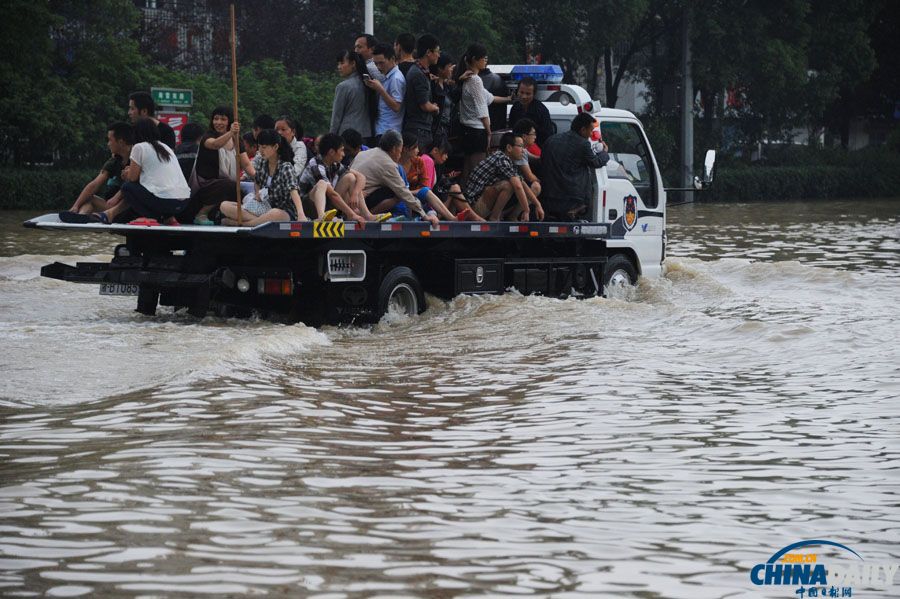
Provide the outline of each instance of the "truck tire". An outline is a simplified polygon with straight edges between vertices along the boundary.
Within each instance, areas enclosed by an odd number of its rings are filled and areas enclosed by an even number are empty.
[[[425,311],[425,302],[424,293],[420,283],[414,272],[410,268],[402,266],[392,268],[381,282],[378,294],[378,318],[382,317],[391,309],[409,316],[420,314]]]
[[[138,295],[137,306],[136,311],[147,316],[155,316],[160,296],[160,289],[147,285],[140,285]]]
[[[635,266],[629,258],[622,254],[613,254],[607,261],[602,280],[602,285],[603,295],[607,297],[609,288],[620,288],[629,287],[635,285],[637,281],[637,272]]]

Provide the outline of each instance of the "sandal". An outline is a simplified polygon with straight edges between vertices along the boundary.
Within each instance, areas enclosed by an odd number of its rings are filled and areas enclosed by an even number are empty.
[[[109,218],[105,212],[97,212],[89,215],[90,219],[89,222],[102,224],[106,225],[110,224]]]
[[[458,212],[456,216],[458,221],[474,221],[479,220],[475,216],[474,212],[471,208],[467,208],[459,212]]]
[[[322,222],[328,222],[333,220],[337,216],[338,212],[336,209],[330,209],[324,213],[321,219]]]
[[[194,225],[203,226],[214,226],[216,222],[206,217],[198,216],[194,218],[193,223]]]
[[[375,215],[374,216],[374,222],[379,222],[377,223],[383,222],[391,218],[391,213],[387,212],[389,213],[382,213]]]

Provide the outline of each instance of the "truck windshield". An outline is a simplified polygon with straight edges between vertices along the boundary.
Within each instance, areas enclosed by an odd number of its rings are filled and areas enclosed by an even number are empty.
[[[641,133],[635,124],[624,122],[601,122],[601,131],[603,140],[607,143],[611,161],[607,164],[607,173],[610,178],[626,179],[631,182],[646,207],[656,207],[656,195],[654,191],[654,178],[652,170],[652,163]]]

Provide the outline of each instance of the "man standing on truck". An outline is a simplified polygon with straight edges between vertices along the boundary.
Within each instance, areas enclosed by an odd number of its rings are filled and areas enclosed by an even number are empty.
[[[377,42],[376,38],[372,35],[363,33],[358,35],[354,44],[354,51],[362,57],[366,64],[366,67],[371,78],[378,81],[383,81],[384,77],[375,64],[373,58],[373,52]]]
[[[595,120],[592,114],[581,112],[574,118],[569,131],[551,136],[542,150],[542,198],[549,220],[554,221],[574,221],[589,217],[589,208],[594,197],[596,184],[595,169],[605,166],[609,160],[609,155],[605,150],[593,151],[589,140],[595,125]]]
[[[553,134],[553,127],[549,111],[545,105],[540,101],[535,100],[536,82],[532,77],[524,77],[519,84],[516,99],[510,110],[508,122],[510,128],[515,128],[518,121],[524,118],[531,119],[535,124],[537,132],[537,145],[542,148],[547,139]]]
[[[373,79],[366,81],[365,85],[375,90],[379,97],[379,109],[375,127],[376,138],[391,129],[402,130],[404,107],[403,103],[406,89],[406,81],[404,76],[396,65],[394,51],[389,44],[379,43],[373,51],[373,59],[376,66],[384,77],[383,82]]]
[[[402,133],[415,135],[420,151],[425,152],[430,151],[432,144],[432,119],[440,110],[439,106],[433,102],[432,91],[430,81],[430,67],[437,63],[441,52],[439,43],[436,37],[430,34],[424,34],[417,40],[417,60],[409,69],[406,75],[406,86],[404,102],[405,114]]]

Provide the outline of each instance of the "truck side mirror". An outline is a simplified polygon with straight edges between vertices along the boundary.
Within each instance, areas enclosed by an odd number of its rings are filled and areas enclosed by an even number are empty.
[[[695,190],[703,190],[710,187],[713,181],[716,153],[714,149],[709,149],[706,153],[704,161],[703,178],[695,176],[693,182]]]
[[[704,186],[707,186],[712,183],[713,179],[716,154],[715,150],[709,149],[706,153],[704,161],[704,168],[703,179]]]

